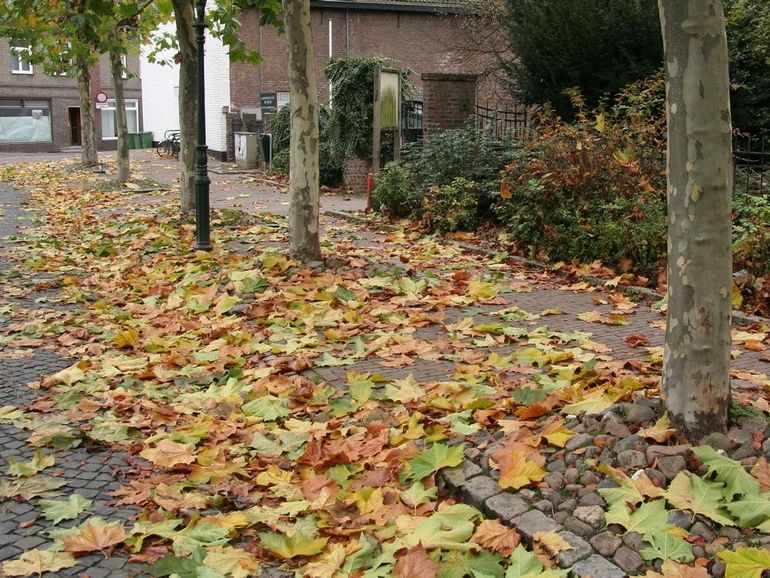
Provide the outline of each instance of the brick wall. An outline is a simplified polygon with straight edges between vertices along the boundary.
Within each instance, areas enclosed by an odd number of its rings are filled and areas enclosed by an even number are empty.
[[[475,103],[477,79],[476,75],[460,74],[422,74],[423,88],[423,125],[425,133],[425,138],[429,138],[430,132],[437,129],[449,129],[463,127],[466,121],[475,111]]]
[[[361,193],[366,191],[367,176],[371,169],[371,165],[370,161],[358,157],[354,157],[346,161],[343,173],[343,182],[346,187],[355,192]]]
[[[329,20],[333,23],[333,56],[340,58],[362,56],[380,56],[390,59],[396,66],[412,68],[413,73],[410,79],[420,89],[422,85],[421,74],[434,72],[455,73],[473,71],[464,55],[452,47],[459,34],[464,34],[466,29],[461,25],[465,16],[430,13],[312,8],[311,21],[319,97],[322,102],[328,101],[328,85],[323,70],[329,58]],[[261,52],[263,57],[262,64],[255,68],[247,63],[231,63],[231,102],[238,107],[257,107],[259,103],[259,92],[289,91],[287,72],[288,61],[285,36],[279,34],[271,27],[259,27],[257,11],[250,8],[242,13],[241,38],[247,46]]]

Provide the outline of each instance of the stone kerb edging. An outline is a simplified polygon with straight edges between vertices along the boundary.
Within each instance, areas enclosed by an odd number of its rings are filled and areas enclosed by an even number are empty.
[[[627,575],[623,570],[606,558],[596,553],[589,543],[540,511],[532,508],[525,500],[501,488],[496,480],[485,473],[481,466],[466,458],[460,466],[441,470],[437,477],[439,488],[462,499],[466,503],[475,507],[488,516],[500,519],[504,523],[518,531],[527,545],[532,545],[535,533],[554,531],[573,548],[557,553],[556,562],[561,569],[570,568],[569,576],[576,578],[587,575],[604,578],[623,578]]]
[[[370,225],[382,230],[391,231],[399,230],[397,226],[384,223],[374,223],[368,219],[345,211],[327,210],[323,214],[352,222]],[[634,296],[649,300],[660,300],[663,296],[656,291],[645,287],[619,285],[614,289],[630,296]],[[770,320],[762,317],[747,314],[733,309],[732,314],[733,323],[740,325],[767,324]],[[533,269],[548,269],[548,265],[542,262],[513,255],[507,258],[517,264]],[[466,243],[458,242],[458,246],[465,250],[489,256],[495,256],[496,252],[479,246]],[[605,286],[607,280],[587,275],[579,275],[578,279],[596,286]],[[553,270],[554,275],[567,276],[568,272],[560,270]]]

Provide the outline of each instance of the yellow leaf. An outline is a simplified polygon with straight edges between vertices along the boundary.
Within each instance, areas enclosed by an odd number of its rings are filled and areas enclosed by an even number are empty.
[[[196,457],[192,453],[196,447],[193,443],[185,444],[174,442],[168,439],[159,441],[155,448],[146,448],[140,452],[140,456],[158,465],[166,467],[172,467],[179,464],[189,464],[195,461]]]
[[[231,576],[234,578],[245,578],[249,576],[258,576],[261,572],[261,567],[256,558],[249,553],[243,550],[233,547],[226,546],[222,547],[211,547],[206,550],[206,555],[203,562],[207,566],[225,575]]]
[[[74,566],[76,562],[72,554],[64,552],[55,552],[48,550],[43,550],[36,549],[26,552],[17,560],[3,562],[0,575],[12,577],[13,576],[28,576],[34,574],[41,574],[47,572],[53,572]]]
[[[731,551],[721,551],[716,554],[726,563],[726,578],[761,578],[765,570],[770,569],[770,551],[764,548],[751,548],[746,547]]]
[[[303,571],[304,578],[332,578],[345,560],[346,556],[345,548],[340,544],[336,544],[332,546],[330,551],[326,553],[317,560],[308,564]]]
[[[547,532],[537,532],[533,534],[533,542],[540,544],[552,557],[560,552],[573,549],[574,548],[555,531],[549,531]]]
[[[644,428],[639,431],[638,434],[643,437],[652,439],[660,443],[667,441],[670,437],[676,433],[675,429],[670,427],[669,415],[665,414],[659,419],[658,419],[654,425],[648,428]]]
[[[563,447],[566,443],[575,433],[564,425],[564,420],[558,417],[547,422],[540,433],[544,437],[548,440],[548,442],[558,447]]]
[[[140,346],[140,333],[134,328],[129,328],[116,334],[113,338],[113,342],[117,348],[127,347],[136,348]]]
[[[597,132],[603,133],[605,131],[606,127],[606,120],[605,115],[602,113],[596,116],[595,129],[596,127]]]

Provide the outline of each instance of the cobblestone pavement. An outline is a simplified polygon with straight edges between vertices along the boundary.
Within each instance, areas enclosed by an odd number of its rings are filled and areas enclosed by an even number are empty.
[[[578,314],[593,311],[608,313],[613,310],[608,298],[609,289],[591,289],[582,283],[571,287],[559,280],[543,275],[539,281],[522,283],[520,290],[504,294],[505,304],[448,311],[443,321],[454,321],[466,317],[495,319],[495,311],[514,306],[533,314],[550,311],[536,319],[510,323],[531,329],[544,325],[561,332],[581,331],[591,333],[591,340],[607,348],[602,354],[618,360],[644,359],[650,354],[645,348],[631,348],[625,339],[632,335],[643,335],[652,347],[663,345],[663,315],[644,303],[629,312],[627,325],[606,325],[577,319]],[[586,541],[568,530],[545,513],[533,510],[513,492],[504,491],[492,479],[479,458],[482,453],[470,447],[465,465],[442,474],[443,487],[484,510],[487,514],[497,517],[518,528],[525,537],[538,531],[556,529],[575,548],[561,555],[559,562],[563,567],[574,565],[573,575],[589,574],[609,578],[625,575],[617,566],[602,556]],[[112,519],[129,519],[134,511],[110,509],[107,492],[115,487],[114,470],[126,464],[125,456],[100,449],[77,449],[57,453],[57,467],[69,484],[65,489],[94,499],[93,513]],[[0,361],[0,405],[20,405],[35,400],[34,392],[23,385],[70,363],[44,350],[29,358]],[[342,367],[317,367],[312,370],[337,388],[345,384],[345,375],[352,369],[363,372],[374,371],[392,378],[400,378],[412,374],[419,382],[451,379],[456,369],[454,362],[413,359],[397,369],[375,355],[366,360]],[[0,505],[0,560],[16,557],[23,549],[43,543],[44,526],[40,523],[24,524],[39,515],[34,503],[6,502]],[[244,179],[230,184],[219,200],[220,206],[250,211],[272,209],[283,213],[285,195],[272,186],[261,192],[264,200],[256,200],[252,184]],[[336,241],[344,240],[356,247],[376,247],[388,242],[387,233],[367,231],[352,225],[335,228],[340,222],[327,216],[322,220]],[[76,574],[87,569],[90,576],[125,576],[137,571],[136,567],[127,564],[124,556],[81,558]],[[12,236],[16,224],[30,218],[21,207],[21,194],[0,186],[0,194],[6,217],[0,220],[0,237]],[[0,465],[10,456],[30,457],[32,452],[25,442],[28,432],[4,426],[0,431],[2,451]],[[760,359],[761,353],[740,348],[740,354],[733,362],[734,369],[764,374],[770,365]],[[415,331],[414,338],[433,342],[450,337],[444,324],[434,323]],[[750,389],[757,386],[743,379],[733,379],[734,387]],[[158,179],[166,169],[162,168],[143,171]],[[504,355],[512,345],[489,349]],[[359,199],[343,210],[354,210],[362,206]],[[511,265],[509,272],[514,280],[520,267]],[[8,271],[0,245],[0,267]],[[28,297],[25,306],[32,307],[36,302]],[[265,576],[279,575],[268,569]],[[253,200],[251,204],[242,203],[247,198]],[[384,267],[401,265],[383,263]],[[245,244],[240,250],[250,250]]]
[[[55,492],[55,499],[67,499],[68,495],[77,494],[93,501],[89,509],[74,520],[60,523],[57,527],[77,526],[91,516],[99,516],[109,520],[127,521],[138,513],[133,509],[113,507],[110,493],[122,485],[116,478],[127,465],[127,455],[96,446],[56,451],[42,449],[44,454],[54,453],[55,464],[44,472],[67,484]],[[16,558],[23,552],[35,548],[47,548],[53,543],[47,533],[53,526],[44,519],[35,499],[29,501],[6,499],[0,503],[0,561]],[[46,349],[34,349],[31,356],[16,358],[0,357],[0,406],[27,407],[39,397],[38,392],[27,385],[71,365],[72,361]],[[34,216],[23,207],[24,197],[22,192],[0,182],[0,288],[8,275],[28,275],[30,282],[45,281],[19,269],[20,264],[13,261],[5,251],[21,228],[33,224]],[[79,557],[75,567],[42,576],[87,576],[91,578],[120,578],[137,575],[141,565],[128,563],[127,555],[117,554],[108,558],[100,554]],[[3,423],[0,431],[0,481],[8,480],[5,473],[9,460],[28,461],[33,457],[35,449],[27,442],[32,432]],[[24,311],[51,311],[73,309],[73,305],[55,301],[56,291],[44,289],[8,301]],[[0,327],[10,322],[0,315]]]

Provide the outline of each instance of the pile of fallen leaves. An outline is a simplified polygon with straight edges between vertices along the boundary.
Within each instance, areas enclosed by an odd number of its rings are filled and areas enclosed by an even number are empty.
[[[563,545],[554,533],[542,533],[525,549],[516,531],[437,491],[436,473],[462,464],[467,442],[488,432],[506,435],[505,450],[492,456],[503,488],[522,488],[543,480],[545,456],[561,448],[572,435],[562,416],[601,412],[636,393],[655,394],[659,371],[659,350],[647,362],[615,362],[589,332],[557,332],[544,323],[556,310],[528,312],[509,304],[506,295],[529,292],[541,281],[535,274],[513,270],[502,260],[483,263],[454,244],[392,231],[384,243],[362,237],[355,227],[335,224],[324,241],[326,253],[335,255],[339,266],[320,272],[287,259],[285,223],[265,215],[226,227],[214,220],[215,251],[192,252],[192,226],[178,220],[173,197],[160,195],[145,206],[118,193],[73,186],[56,163],[3,170],[2,179],[24,177],[41,220],[12,251],[22,270],[54,275],[62,302],[79,304],[77,311],[31,311],[9,301],[0,305],[12,322],[0,339],[0,356],[17,356],[36,347],[53,347],[78,361],[38,384],[45,395],[29,409],[0,408],[0,420],[30,430],[32,446],[60,449],[83,443],[118,444],[139,458],[136,474],[116,496],[119,503],[141,506],[142,514],[131,524],[91,517],[78,527],[54,532],[55,548],[28,552],[2,567],[7,575],[67,568],[78,554],[124,548],[153,575],[252,576],[265,565],[278,565],[309,577],[367,576],[515,577],[567,575],[553,563]],[[768,495],[740,490],[749,482],[688,478],[673,482],[666,497],[673,506],[701,512],[715,500],[716,483],[725,499],[742,498],[730,513],[742,522],[766,524]],[[623,492],[606,521],[655,532],[663,503],[616,473]],[[0,496],[30,499],[60,489],[57,480],[40,473],[53,464],[53,455],[38,454],[31,463],[11,464],[10,478],[0,485]],[[75,493],[64,501],[40,500],[45,517],[54,522],[77,517],[89,504]],[[634,304],[617,294],[610,314],[589,313],[586,322],[621,324]],[[427,362],[444,365],[443,378],[416,378],[408,368]],[[664,532],[654,545],[670,560],[681,538]],[[6,280],[15,298],[34,290],[22,281]],[[254,248],[244,253],[228,248],[234,242]]]

